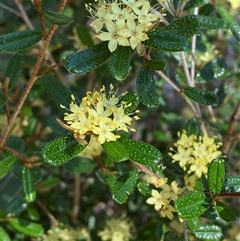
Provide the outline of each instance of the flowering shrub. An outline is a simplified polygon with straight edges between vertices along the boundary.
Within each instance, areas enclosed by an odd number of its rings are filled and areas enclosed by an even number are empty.
[[[152,1],[144,0],[68,1],[49,1],[33,0],[28,2],[17,0],[0,4],[1,21],[0,50],[1,55],[0,76],[1,80],[0,99],[0,182],[1,186],[0,207],[0,240],[21,241],[25,240],[112,241],[144,240],[153,241],[166,240],[185,241],[190,240],[219,241],[239,240],[239,214],[237,199],[240,194],[239,159],[240,119],[238,51],[240,36],[240,28],[236,17],[240,6],[234,1],[217,0],[213,3],[200,0],[164,0]]]

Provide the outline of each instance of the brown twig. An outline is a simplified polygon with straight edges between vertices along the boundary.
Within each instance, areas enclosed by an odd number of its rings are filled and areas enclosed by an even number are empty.
[[[41,0],[34,0],[34,3],[38,12],[38,13],[40,20],[41,24],[44,37],[44,40],[47,36],[47,34],[44,18],[42,8],[42,4]]]
[[[43,211],[49,219],[50,220],[52,225],[57,226],[59,223],[57,219],[53,216],[47,208],[41,201],[37,200],[37,203],[38,205]]]
[[[19,159],[24,163],[26,162],[26,157],[18,152],[6,146],[2,146],[4,147],[2,149],[7,151],[11,153]]]
[[[240,138],[240,135],[239,131],[236,131],[234,134],[234,130],[237,124],[240,119],[240,101],[239,101],[231,117],[231,121],[230,121],[228,129],[225,137],[223,141],[222,152],[226,154],[228,154],[231,147],[231,146],[235,140]]]
[[[184,233],[184,241],[188,241],[189,240],[188,237],[188,229],[186,220],[183,221]]]
[[[77,222],[77,218],[79,211],[80,207],[80,203],[81,187],[81,178],[79,173],[75,173],[74,176],[74,188],[73,203],[73,207],[71,215],[71,219],[73,223],[75,223]]]
[[[39,77],[52,70],[57,68],[57,67],[61,66],[61,63],[57,63],[39,72],[38,75]]]

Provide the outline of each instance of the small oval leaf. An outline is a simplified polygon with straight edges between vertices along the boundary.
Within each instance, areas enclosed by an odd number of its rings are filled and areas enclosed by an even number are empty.
[[[194,119],[190,119],[187,124],[186,131],[188,136],[192,135],[199,136],[201,131],[200,128],[200,126],[196,118],[192,118]]]
[[[232,177],[227,177],[224,182],[223,185],[222,192],[227,192],[229,193],[240,192],[240,176],[230,176]]]
[[[166,68],[167,64],[166,59],[166,54],[165,56],[164,52],[160,51],[151,51],[150,54],[151,59],[147,61],[146,65],[147,65],[148,68],[155,70],[164,70]]]
[[[239,43],[240,41],[240,25],[236,24],[238,23],[234,23],[230,25],[230,28],[233,35]]]
[[[141,164],[152,165],[158,163],[162,158],[161,152],[156,148],[155,147],[141,141],[138,141],[129,139],[122,137],[119,140],[127,151],[129,155],[129,158],[136,162],[140,163]]]
[[[188,38],[192,37],[193,35],[197,33],[201,26],[201,22],[199,21],[199,17],[195,15],[187,15],[187,16],[180,18],[177,19],[166,27],[165,27],[163,31],[168,31],[176,33],[178,35]]]
[[[62,63],[67,70],[72,73],[79,74],[88,72],[91,70],[96,68],[107,60],[111,55],[111,53],[108,48],[108,41],[104,41],[100,43],[83,51],[74,54],[66,59],[62,60]]]
[[[127,160],[129,157],[129,155],[127,151],[123,145],[118,141],[113,141],[109,142],[106,142],[102,144],[102,146],[107,155],[109,156],[112,161],[119,162]]]
[[[220,227],[215,225],[207,225],[203,226],[196,228],[193,232],[196,237],[203,240],[214,241],[219,241],[221,238],[223,234],[222,235],[222,231]]]
[[[0,226],[0,233],[1,241],[11,241],[11,238],[10,237],[3,227]]]
[[[124,113],[127,114],[133,113],[136,109],[140,102],[138,95],[136,93],[132,92],[128,91],[130,92],[128,92],[122,96],[121,101],[122,102],[128,103],[128,106],[125,110],[124,108]]]
[[[175,207],[180,217],[184,219],[191,219],[199,217],[200,215],[206,211],[207,207],[205,207],[206,203],[205,198],[206,198],[204,194],[202,192],[198,192],[196,191],[191,193],[190,193],[180,197],[175,201]]]
[[[130,62],[131,48],[128,46],[118,46],[117,48],[112,54],[109,60],[109,63],[108,68],[110,73],[115,79],[120,80],[120,81],[125,79],[127,77],[130,67]]]
[[[25,166],[24,166],[22,170],[22,179],[23,189],[24,199],[28,202],[33,202],[35,200],[36,196],[35,184],[34,179],[30,170],[31,169]]]
[[[187,87],[183,89],[184,94],[195,101],[204,105],[208,105],[217,106],[218,104],[218,96],[213,92],[206,90],[201,89],[194,87]]]
[[[138,181],[137,188],[141,194],[142,194],[146,196],[151,196],[151,190],[149,186],[146,182],[142,181],[140,181],[139,183]]]
[[[43,14],[46,19],[50,22],[57,25],[63,25],[71,23],[73,20],[67,16],[61,13],[56,12],[52,11],[44,11]]]
[[[66,110],[60,107],[60,104],[68,108],[72,100],[71,95],[72,95],[71,91],[58,80],[49,75],[45,75],[39,78],[39,79],[43,84],[48,94],[54,103],[59,109],[62,112],[66,112]]]
[[[211,161],[208,167],[208,183],[210,191],[213,195],[216,195],[220,193],[222,188],[226,173],[225,172],[225,167],[224,163],[225,163],[223,159],[215,159]]]
[[[42,150],[43,161],[48,164],[55,166],[60,165],[66,162],[74,157],[84,150],[86,146],[79,144],[73,136],[72,134],[58,138],[51,142],[47,143],[43,149]]]
[[[183,51],[187,49],[189,45],[187,41],[187,38],[183,36],[181,36],[171,31],[167,31],[167,30],[164,31],[161,29],[156,28],[155,30],[151,31],[148,35],[149,39],[143,42],[145,45],[149,46],[154,49],[173,52]]]
[[[227,222],[231,222],[236,221],[236,216],[234,212],[224,203],[220,201],[217,201],[216,204],[216,208],[218,213],[223,220]]]
[[[32,222],[29,221],[24,219],[14,218],[10,218],[9,221],[10,225],[16,230],[24,234],[28,235],[32,237],[37,237],[41,236],[44,232],[44,231],[43,227],[39,224]]]
[[[22,50],[27,48],[35,44],[41,40],[42,38],[42,32],[34,30],[25,30],[27,31],[22,31],[5,34],[0,35],[0,52],[13,52]]]
[[[22,54],[20,53],[16,53],[18,54],[13,55],[9,62],[8,66],[6,71],[5,78],[9,78],[8,90],[14,87],[23,69],[24,65],[24,58]]]
[[[2,179],[6,174],[7,176],[8,172],[12,170],[13,166],[16,161],[16,157],[12,155],[10,155],[8,156],[2,160],[0,162],[0,179]]]
[[[128,197],[133,191],[137,183],[138,179],[138,173],[135,169],[134,171],[132,171],[125,173],[119,177],[113,182],[111,187],[112,195],[113,199],[119,203],[120,204],[122,204],[126,202],[128,198]]]
[[[142,67],[139,71],[138,73],[136,82],[138,95],[139,97],[141,102],[145,105],[149,107],[155,107],[159,105],[159,98],[156,92],[156,87],[155,82],[153,76],[153,71],[146,67]]]

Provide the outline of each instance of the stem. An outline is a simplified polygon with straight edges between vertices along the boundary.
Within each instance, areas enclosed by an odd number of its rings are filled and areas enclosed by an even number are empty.
[[[0,3],[0,7],[8,11],[13,13],[17,16],[21,17],[21,14],[14,9],[2,3]]]
[[[52,225],[57,226],[59,222],[58,221],[50,212],[47,208],[42,202],[38,200],[37,203],[38,205],[43,211],[49,219],[50,220]]]
[[[45,56],[46,52],[57,26],[56,25],[52,25],[49,31],[46,39],[44,39],[42,48],[41,48],[34,68],[29,80],[23,93],[21,98],[20,99],[15,111],[11,117],[8,124],[5,129],[1,137],[0,145],[0,149],[4,144],[13,125],[15,120],[19,113],[29,93],[34,84],[37,79],[38,73]],[[68,0],[62,0],[59,7],[59,12],[62,12],[67,1]]]
[[[77,217],[79,212],[80,206],[80,202],[81,186],[81,179],[80,174],[76,173],[74,175],[74,190],[73,203],[73,207],[71,217],[72,222],[75,223],[77,222]]]
[[[184,229],[184,241],[188,241],[188,229],[186,220],[185,219],[183,223]]]
[[[234,141],[240,137],[240,134],[238,130],[235,134],[234,131],[234,129],[236,126],[240,118],[240,101],[239,101],[231,117],[231,120],[227,131],[226,136],[223,141],[222,152],[226,154],[228,154],[233,141]],[[232,139],[233,135],[235,137]]]
[[[7,151],[11,153],[19,159],[24,163],[26,163],[26,159],[25,156],[10,148],[6,146],[5,145],[2,149]]]
[[[37,9],[40,19],[41,24],[44,37],[44,40],[47,36],[46,27],[45,25],[43,13],[42,9],[41,0],[34,0],[34,3]]]

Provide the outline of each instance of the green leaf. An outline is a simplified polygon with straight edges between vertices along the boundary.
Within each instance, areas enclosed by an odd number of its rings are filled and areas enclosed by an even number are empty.
[[[83,51],[74,54],[66,59],[62,60],[62,63],[67,70],[72,73],[79,74],[84,73],[96,68],[106,61],[111,55],[111,53],[108,48],[108,41],[104,41],[100,43]]]
[[[2,160],[0,162],[0,179],[1,179],[11,171],[15,162],[16,162],[16,157],[12,155],[10,155],[8,156]]]
[[[217,58],[212,61],[208,62],[196,75],[196,80],[201,83],[205,83],[223,75],[225,73],[227,66],[225,62],[222,58]]]
[[[180,217],[187,220],[199,217],[201,214],[205,212],[207,208],[204,206],[206,205],[205,196],[202,192],[197,192],[197,191],[182,196],[178,198],[175,202],[175,207]]]
[[[219,18],[212,17],[208,16],[199,15],[198,17],[201,23],[201,28],[204,29],[227,29],[227,24],[223,19]]]
[[[173,52],[183,51],[187,49],[189,45],[187,41],[187,38],[179,35],[174,32],[165,30],[164,32],[162,29],[156,28],[155,30],[151,31],[148,35],[149,39],[143,42],[145,45],[149,46],[154,49]]]
[[[202,224],[199,219],[200,218],[196,218],[192,219],[188,219],[187,221],[187,224],[190,230],[192,231],[197,228],[201,226],[202,226]]]
[[[109,64],[108,67],[110,73],[115,79],[120,80],[120,81],[125,79],[127,77],[130,67],[131,48],[128,46],[118,46],[117,48],[112,54],[109,60]]]
[[[93,39],[92,41],[92,37],[88,28],[84,25],[80,25],[76,27],[77,32],[78,36],[84,45],[88,46],[89,47],[93,46],[94,44]]]
[[[56,12],[52,11],[44,11],[43,14],[46,19],[50,22],[57,25],[63,25],[71,23],[73,20],[67,16],[61,13]]]
[[[193,35],[197,33],[201,26],[201,22],[199,20],[198,16],[194,15],[187,15],[187,16],[180,18],[177,19],[166,27],[165,27],[163,31],[166,31],[174,33],[180,36],[182,36],[188,38],[192,37]]]
[[[215,4],[216,9],[217,7],[218,12],[222,19],[223,19],[227,22],[228,26],[228,27],[235,22],[236,22],[235,18],[234,17],[223,5],[219,4]]]
[[[153,71],[146,67],[142,67],[139,71],[138,73],[136,82],[138,95],[139,97],[141,102],[145,105],[149,107],[155,107],[159,105],[159,98],[156,92],[156,87],[155,82],[153,76]]]
[[[129,114],[134,112],[139,104],[140,102],[138,95],[136,93],[132,92],[128,91],[130,92],[128,92],[122,96],[121,101],[121,102],[125,102],[126,103],[130,105],[124,110],[125,115],[126,114]]]
[[[112,161],[119,162],[124,161],[130,158],[128,152],[122,144],[121,142],[117,141],[112,141],[110,142],[106,142],[102,144],[102,146],[107,155],[111,158]]]
[[[0,233],[1,241],[11,241],[11,238],[10,237],[3,227],[0,226]]]
[[[164,236],[163,241],[184,241],[183,238],[182,238],[177,234],[176,233],[171,231],[166,231],[168,232],[164,233]]]
[[[32,202],[34,201],[36,197],[36,193],[34,179],[30,170],[31,169],[25,166],[24,166],[22,170],[22,174],[23,188],[24,199],[28,202]]]
[[[22,54],[20,53],[15,53],[17,54],[13,55],[9,62],[8,66],[6,71],[5,78],[9,78],[8,90],[14,87],[19,77],[20,76],[24,66],[24,58]]]
[[[206,240],[209,241],[218,241],[220,240],[222,236],[222,232],[220,227],[215,225],[207,225],[196,228],[194,231],[193,230],[195,236],[200,239]]]
[[[149,186],[146,182],[142,181],[140,181],[137,185],[137,189],[138,189],[140,193],[146,196],[151,196],[151,190]]]
[[[212,203],[211,203],[207,210],[200,216],[203,217],[209,220],[215,220],[213,221],[219,220],[221,219],[216,209],[216,206]],[[209,199],[209,204],[211,201],[209,197]]]
[[[192,118],[194,119],[190,119],[187,124],[186,131],[188,136],[192,135],[199,136],[201,131],[200,128],[200,126],[196,118]]]
[[[66,163],[63,164],[63,169],[66,171],[73,173],[83,173],[88,172],[94,169],[96,166],[97,165],[95,161],[89,159],[84,157],[74,157],[74,158]]]
[[[129,158],[132,160],[141,164],[152,165],[158,163],[162,158],[161,152],[156,148],[155,147],[141,141],[138,141],[129,139],[122,137],[119,140],[128,152],[129,154]]]
[[[165,56],[164,52],[160,51],[151,51],[150,54],[151,59],[147,61],[146,65],[147,65],[148,68],[155,70],[164,70],[166,68],[167,64],[166,59],[166,54]]]
[[[211,161],[208,167],[208,183],[210,191],[213,195],[216,195],[220,193],[222,188],[226,173],[225,172],[225,163],[223,159],[215,159]]]
[[[0,35],[0,52],[13,52],[22,50],[27,48],[35,44],[41,40],[42,38],[42,34],[40,31],[32,30],[28,30],[24,31],[16,32],[5,34]]]
[[[186,10],[191,9],[196,7],[201,6],[208,2],[208,0],[191,0],[187,2],[184,8],[184,10]]]
[[[20,195],[16,196],[8,205],[6,209],[4,211],[10,216],[19,214],[25,210],[28,206],[28,204],[24,198],[23,197],[21,193]]]
[[[239,43],[240,41],[240,25],[236,24],[238,23],[234,23],[230,25],[230,28],[233,35]]]
[[[183,89],[184,94],[195,101],[204,105],[208,105],[217,106],[218,104],[218,96],[213,92],[206,90],[201,89],[194,87],[187,87]]]
[[[28,235],[32,237],[37,237],[41,236],[44,232],[44,230],[42,226],[36,223],[32,222],[31,222],[27,220],[16,218],[10,218],[9,221],[10,225],[16,230],[26,235]]]
[[[51,165],[55,166],[60,165],[66,162],[74,157],[84,150],[86,146],[79,144],[73,136],[72,134],[66,136],[60,137],[46,144],[44,148],[42,150],[42,154],[44,162]]]
[[[132,171],[125,173],[116,179],[114,183],[112,184],[111,188],[113,199],[120,204],[122,204],[126,202],[128,198],[128,197],[133,191],[137,183],[138,179],[138,173],[135,169],[134,171]]]
[[[236,192],[240,192],[240,176],[230,176],[232,177],[227,177],[224,182],[223,185],[222,192],[232,193]]]
[[[217,211],[222,219],[227,222],[231,222],[236,221],[236,216],[234,212],[224,203],[220,201],[217,201],[216,203],[216,207]]]
[[[69,106],[72,100],[71,95],[72,95],[71,91],[58,80],[49,75],[44,75],[38,80],[41,80],[48,94],[54,103],[59,109],[60,111],[65,112],[67,111],[59,106],[61,104],[67,108],[69,108]]]

